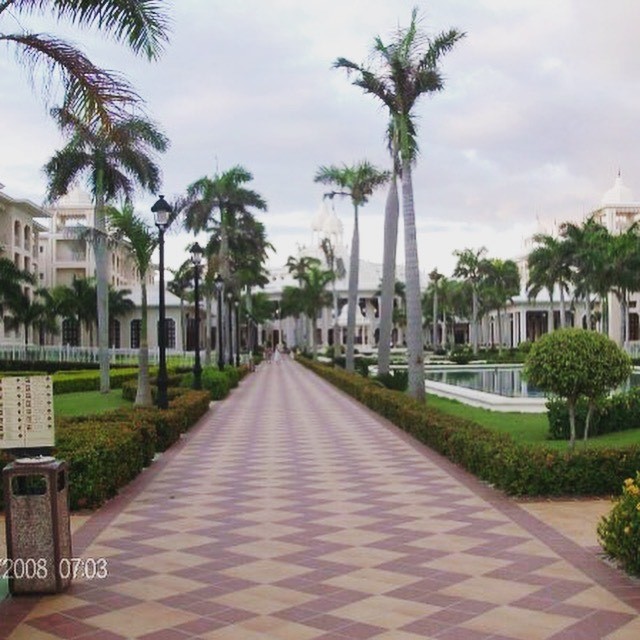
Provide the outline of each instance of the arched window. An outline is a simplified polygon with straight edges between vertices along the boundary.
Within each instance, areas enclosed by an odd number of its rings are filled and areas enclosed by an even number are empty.
[[[130,348],[135,349],[140,348],[141,328],[141,319],[135,319],[130,322]]]
[[[16,247],[20,247],[22,243],[21,232],[21,224],[19,220],[15,220],[14,223],[14,244]]]
[[[176,349],[176,324],[174,319],[170,318],[165,318],[165,348],[170,349]],[[157,324],[158,331],[159,329],[159,321]]]
[[[111,318],[109,324],[109,343],[110,347],[115,348],[120,348],[121,344],[121,339],[120,332],[121,328],[120,321],[114,318]]]

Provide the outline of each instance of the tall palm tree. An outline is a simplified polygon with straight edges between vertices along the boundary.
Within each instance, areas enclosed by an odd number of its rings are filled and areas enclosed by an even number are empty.
[[[98,292],[98,339],[100,370],[100,390],[104,393],[109,391],[108,314],[108,261],[105,210],[106,203],[121,195],[130,200],[137,185],[150,192],[158,191],[160,183],[160,171],[154,160],[154,154],[168,149],[169,139],[148,119],[133,116],[122,119],[107,128],[99,120],[85,121],[77,117],[65,109],[57,109],[52,111],[62,130],[69,138],[67,145],[53,156],[44,169],[48,179],[47,198],[52,201],[66,194],[71,185],[83,174],[87,175],[94,202],[94,229],[93,236]]]
[[[186,229],[196,234],[204,231],[211,236],[210,242],[205,251],[207,259],[207,273],[215,274],[217,270],[225,282],[225,291],[240,290],[237,282],[231,282],[232,264],[230,253],[231,237],[238,228],[238,218],[250,213],[250,209],[265,211],[268,205],[260,194],[244,186],[253,180],[253,174],[239,164],[224,172],[216,174],[212,177],[204,176],[187,187],[187,196],[184,209],[184,221]],[[207,319],[211,317],[211,295],[206,293],[211,289],[204,287]],[[210,341],[206,340],[205,361],[210,360]],[[227,333],[227,323],[223,323],[223,334]],[[223,316],[227,316],[226,305],[223,305]],[[228,337],[222,343],[230,344]]]
[[[331,197],[338,195],[342,195],[350,197],[354,210],[354,224],[351,247],[348,289],[347,337],[346,352],[346,370],[353,373],[355,366],[355,343],[356,311],[358,304],[359,255],[359,207],[365,204],[376,188],[386,183],[390,176],[389,172],[380,170],[367,161],[362,161],[352,166],[343,165],[341,168],[334,165],[320,167],[316,174],[314,181],[335,186],[340,190],[330,193]]]
[[[152,264],[153,253],[158,243],[158,236],[142,219],[136,216],[133,205],[127,200],[120,208],[112,207],[107,207],[106,214],[116,239],[126,241],[140,276],[141,290],[141,321],[139,355],[139,367],[138,380],[135,404],[141,406],[153,406],[149,376],[148,319],[147,282],[147,275]],[[164,327],[159,327],[162,332]]]
[[[485,277],[483,284],[485,285],[485,295],[490,302],[491,306],[497,310],[497,322],[498,344],[500,354],[503,348],[502,327],[502,311],[505,307],[507,302],[520,292],[520,277],[516,263],[511,260],[491,259],[483,261],[482,267]]]
[[[453,273],[454,277],[461,278],[470,284],[472,295],[472,337],[473,353],[478,354],[478,312],[479,308],[478,293],[480,284],[482,277],[482,263],[485,257],[487,250],[484,246],[479,249],[475,250],[467,248],[461,251],[453,251],[458,260]]]
[[[339,309],[338,298],[336,290],[336,281],[344,278],[346,272],[342,258],[336,255],[335,248],[330,238],[326,237],[321,240],[321,249],[324,255],[327,267],[333,274],[333,278],[331,282],[333,305],[333,358],[337,357],[341,345],[339,325]]]
[[[173,277],[167,284],[167,290],[180,299],[180,333],[184,352],[187,343],[186,336],[184,301],[192,299],[192,293],[191,289],[194,281],[193,264],[190,258],[181,264],[177,269],[168,268]]]
[[[34,279],[33,275],[26,271],[20,270],[13,261],[7,258],[0,257],[0,313],[3,309],[3,304],[5,305],[13,298],[18,296],[22,291],[22,284],[34,284]]]
[[[438,331],[437,333],[438,311],[438,282],[445,276],[435,269],[430,272],[429,277],[431,281],[432,294],[433,298],[433,317],[432,340],[434,351],[437,346],[437,339]]]
[[[419,271],[412,178],[412,166],[417,156],[417,131],[413,111],[417,101],[423,94],[436,92],[444,89],[444,80],[438,65],[440,58],[452,49],[464,34],[454,28],[431,39],[418,30],[418,10],[414,7],[408,29],[398,28],[395,37],[389,44],[385,44],[380,37],[375,38],[373,51],[378,67],[358,65],[344,58],[338,58],[333,66],[358,74],[353,83],[377,98],[388,108],[392,122],[393,139],[397,141],[397,147],[401,165],[402,198],[405,244],[405,260],[407,295],[408,392],[413,397],[422,401],[425,397],[423,344]]]
[[[529,279],[527,285],[528,294],[532,297],[536,297],[541,290],[546,289],[550,296],[549,332],[553,330],[554,303],[553,298],[556,286],[559,290],[560,314],[560,325],[563,329],[566,325],[566,311],[565,296],[568,292],[571,279],[571,267],[566,241],[547,234],[534,234],[533,239],[537,246],[529,254],[527,259],[529,270]]]
[[[312,267],[320,267],[321,263],[319,259],[309,256],[301,256],[297,258],[293,256],[289,256],[285,265],[292,276],[298,283],[299,288],[302,288],[306,272]],[[304,322],[304,310],[303,308],[299,321],[296,325],[296,345],[306,344],[306,339],[302,330],[302,326]]]
[[[142,54],[152,61],[158,57],[168,37],[168,20],[166,9],[156,0],[139,0],[135,2],[118,0],[96,0],[91,2],[82,0],[5,0],[0,3],[0,42],[5,42],[15,50],[19,61],[29,74],[32,80],[40,82],[45,96],[49,94],[53,80],[60,79],[64,94],[63,102],[69,110],[82,118],[98,116],[105,126],[121,117],[126,106],[139,100],[131,85],[119,74],[101,69],[92,63],[83,52],[70,42],[50,34],[32,32],[24,27],[23,19],[33,15],[48,14],[53,21],[66,22],[75,27],[93,27],[102,34],[125,44],[136,54]],[[3,23],[20,25],[19,32],[7,32]]]
[[[332,297],[330,292],[326,290],[326,286],[330,283],[333,276],[332,272],[323,269],[317,266],[311,266],[304,274],[302,278],[303,284],[302,288],[303,308],[310,321],[311,326],[312,348],[313,358],[317,358],[316,331],[316,320],[323,308],[331,306],[332,302]]]

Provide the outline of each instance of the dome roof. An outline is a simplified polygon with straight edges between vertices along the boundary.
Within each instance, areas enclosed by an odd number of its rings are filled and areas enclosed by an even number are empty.
[[[312,230],[315,232],[319,232],[323,231],[325,226],[326,222],[330,215],[326,202],[324,198],[317,212],[312,221]]]
[[[634,198],[631,190],[624,185],[620,173],[618,173],[614,185],[604,195],[601,202],[602,206],[613,205],[629,204],[634,203]]]
[[[338,236],[341,236],[343,232],[343,225],[334,210],[328,216],[324,224],[323,230],[325,234],[329,235],[334,234]]]

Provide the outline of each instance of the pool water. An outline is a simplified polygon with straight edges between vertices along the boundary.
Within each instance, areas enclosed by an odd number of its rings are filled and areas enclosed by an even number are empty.
[[[529,398],[544,397],[545,393],[527,383],[522,374],[522,367],[502,367],[467,368],[463,369],[458,367],[431,369],[425,371],[426,379],[502,396],[510,397]],[[640,386],[640,373],[634,372],[625,387],[634,386]]]

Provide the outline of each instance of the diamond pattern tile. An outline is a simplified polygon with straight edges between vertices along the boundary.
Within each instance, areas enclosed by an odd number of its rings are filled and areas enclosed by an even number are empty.
[[[555,640],[589,638],[628,640],[639,637],[640,587],[585,548],[577,545],[550,526],[405,435],[294,362],[287,360],[261,367],[115,499],[94,514],[74,536],[74,551],[86,558],[106,558],[109,576],[103,579],[78,578],[65,594],[26,599],[12,598],[0,603],[0,638],[31,639],[81,638],[99,640],[140,639],[331,640],[436,638],[440,640]]]

